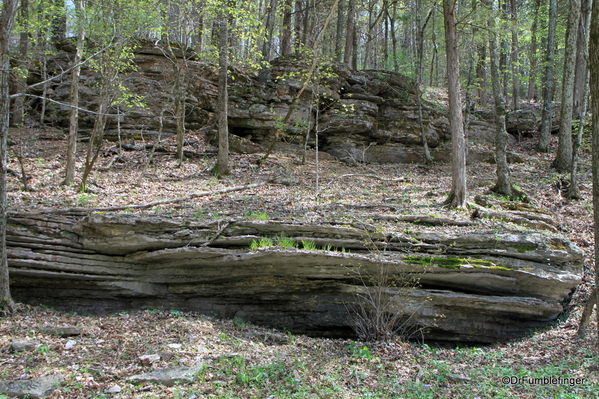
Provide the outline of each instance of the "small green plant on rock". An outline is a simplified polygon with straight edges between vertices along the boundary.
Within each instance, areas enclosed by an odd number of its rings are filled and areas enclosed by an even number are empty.
[[[303,240],[301,241],[302,243],[303,249],[310,250],[316,250],[317,248],[317,247],[314,241],[308,240]]]
[[[273,240],[268,237],[263,237],[258,240],[253,240],[249,248],[250,251],[254,251],[260,248],[271,247],[274,245]]]
[[[297,248],[298,244],[291,238],[286,236],[286,235],[283,231],[276,239],[277,246],[279,246],[285,248]]]

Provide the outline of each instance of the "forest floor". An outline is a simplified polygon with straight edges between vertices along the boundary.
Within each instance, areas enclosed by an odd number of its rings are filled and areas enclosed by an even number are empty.
[[[240,320],[225,320],[198,314],[156,309],[102,316],[82,315],[57,311],[41,306],[22,306],[18,314],[0,319],[0,380],[23,379],[59,372],[67,381],[49,397],[56,398],[364,398],[599,398],[599,381],[597,324],[594,316],[587,336],[579,340],[576,335],[581,313],[592,288],[594,256],[590,155],[589,145],[583,145],[580,184],[582,199],[573,202],[560,195],[554,184],[562,177],[550,167],[552,157],[534,151],[535,138],[526,137],[511,145],[510,150],[527,156],[526,162],[511,165],[513,182],[539,206],[549,211],[559,223],[561,233],[577,244],[587,255],[584,280],[567,305],[567,313],[550,327],[518,340],[486,346],[449,347],[428,343],[407,343],[396,339],[385,342],[362,342],[353,340],[313,338],[259,327]],[[302,165],[300,153],[290,150],[276,152],[262,167],[255,166],[258,155],[231,155],[232,175],[219,180],[209,174],[215,158],[202,136],[189,134],[188,158],[180,167],[174,159],[174,142],[165,140],[148,163],[149,150],[123,151],[115,143],[105,144],[84,194],[74,186],[62,186],[66,149],[65,134],[56,130],[19,129],[11,131],[12,142],[9,181],[9,212],[56,208],[135,205],[269,180],[268,185],[219,195],[210,195],[145,210],[146,214],[179,214],[214,219],[238,217],[265,219],[319,221],[361,218],[368,214],[392,212],[469,218],[469,213],[441,207],[451,185],[451,165],[347,165],[321,153],[317,164],[313,150]],[[203,364],[193,383],[176,385],[132,384],[127,377],[167,366],[190,366],[199,360]],[[495,165],[484,163],[468,165],[468,199],[486,192],[495,182]],[[65,338],[42,333],[39,328],[50,325],[74,325],[84,329],[81,336]],[[36,350],[12,353],[9,345],[15,337],[39,341]],[[160,359],[152,363],[140,356],[160,353]],[[144,143],[137,140],[129,149],[142,149]],[[28,190],[23,189],[22,171],[27,175]],[[79,157],[82,162],[86,145],[80,144]]]

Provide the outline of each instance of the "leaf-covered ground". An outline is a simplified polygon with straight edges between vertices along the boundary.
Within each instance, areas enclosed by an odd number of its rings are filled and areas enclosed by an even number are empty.
[[[559,223],[561,231],[587,253],[584,281],[567,306],[568,312],[553,326],[516,341],[482,347],[442,347],[433,343],[406,343],[396,340],[380,343],[312,338],[253,326],[242,320],[220,320],[214,317],[169,310],[147,310],[103,316],[69,314],[41,307],[23,306],[18,314],[0,319],[0,379],[23,379],[58,372],[65,376],[66,384],[50,396],[56,398],[114,397],[119,398],[358,398],[599,398],[598,352],[595,317],[585,339],[575,337],[584,302],[591,293],[593,250],[590,162],[587,146],[582,153],[581,190],[584,200],[568,201],[556,191],[555,182],[561,177],[550,168],[551,157],[534,152],[534,139],[525,137],[510,149],[529,156],[525,163],[511,164],[514,182],[538,205],[550,211]],[[168,140],[158,145],[149,164],[149,150],[123,151],[114,142],[105,145],[85,193],[61,185],[65,160],[65,139],[63,132],[22,129],[11,132],[12,144],[9,183],[9,211],[73,207],[96,207],[139,204],[269,180],[263,187],[215,196],[208,196],[142,211],[146,213],[181,214],[196,218],[260,218],[320,221],[333,220],[361,221],[381,228],[446,229],[450,227],[418,226],[371,219],[372,214],[421,214],[466,219],[470,214],[440,207],[451,185],[450,165],[366,165],[348,166],[321,154],[318,164],[312,151],[303,164],[301,152],[288,145],[260,167],[256,166],[257,155],[232,155],[232,176],[218,180],[209,173],[215,160],[202,136],[189,134],[188,158],[180,167],[173,158],[174,144]],[[162,367],[194,364],[199,361],[203,366],[194,383],[168,387],[127,382],[127,377]],[[469,199],[488,190],[495,180],[495,165],[479,163],[468,166]],[[43,333],[39,328],[50,325],[74,325],[83,328],[82,336],[63,338]],[[9,345],[15,337],[37,340],[40,345],[33,351],[13,353]],[[520,228],[501,220],[482,220],[483,227]],[[138,357],[153,354],[161,355],[153,364]],[[23,190],[22,169],[27,177],[29,191]],[[79,158],[83,160],[85,144],[80,145]],[[141,148],[144,142],[129,143]]]

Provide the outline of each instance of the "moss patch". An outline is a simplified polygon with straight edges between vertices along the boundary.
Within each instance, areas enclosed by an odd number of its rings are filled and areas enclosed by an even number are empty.
[[[526,245],[510,245],[507,247],[515,250],[519,253],[523,253],[534,250],[537,248],[535,247],[537,246],[533,247]]]
[[[480,268],[480,267],[501,268],[490,261],[479,259],[452,258],[423,256],[409,256],[404,259],[405,263],[425,265],[436,266],[452,269],[457,269],[463,266],[467,265]]]

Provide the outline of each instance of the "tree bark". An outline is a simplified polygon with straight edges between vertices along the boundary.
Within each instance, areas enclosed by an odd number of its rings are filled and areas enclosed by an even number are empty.
[[[85,0],[77,0],[78,27],[77,40],[77,46],[73,62],[74,66],[71,72],[72,76],[70,91],[70,112],[67,157],[66,163],[64,185],[69,185],[73,184],[75,176],[78,127],[79,90],[80,74],[81,69],[80,64],[82,57],[82,51],[85,41],[85,31],[84,27],[85,9]]]
[[[21,0],[21,4],[19,8],[21,23],[23,30],[20,34],[19,43],[19,52],[18,61],[19,65],[22,70],[15,79],[18,93],[24,93],[27,89],[27,74],[28,70],[27,63],[29,44],[28,17],[29,0]],[[11,122],[12,125],[17,126],[21,126],[24,124],[25,104],[25,96],[22,95],[15,98]]]
[[[593,200],[595,235],[595,287],[599,287],[599,185],[599,97],[593,94],[591,103],[592,123],[592,152]],[[599,1],[594,1],[592,6],[590,36],[589,62],[590,76],[590,87],[592,93],[599,93]],[[599,290],[595,289],[595,301],[599,300]],[[595,306],[598,318],[599,318],[599,306]],[[599,323],[598,325],[598,346],[599,344]]]
[[[433,12],[433,8],[430,9],[423,24],[421,21],[420,14],[421,1],[419,0],[416,3],[416,27],[418,31],[417,44],[416,42],[417,58],[417,72],[416,76],[417,82],[417,91],[418,113],[419,124],[421,139],[423,147],[425,162],[427,164],[432,164],[433,160],[431,156],[427,140],[426,131],[423,121],[422,102],[423,71],[424,43],[424,32],[427,24]]]
[[[292,50],[292,20],[293,4],[293,0],[286,0],[283,13],[282,27],[283,25],[281,48],[281,55],[285,56],[290,54]]]
[[[519,87],[520,85],[518,60],[519,56],[518,29],[517,22],[517,11],[516,0],[510,0],[510,7],[511,21],[512,25],[511,30],[512,47],[511,56],[512,82],[512,109],[516,111],[519,107]]]
[[[550,0],[549,9],[549,14],[547,40],[547,48],[545,60],[546,65],[545,69],[543,89],[543,106],[539,140],[537,150],[547,154],[550,150],[550,143],[553,119],[553,111],[554,79],[556,36],[557,14],[557,0]]]
[[[541,0],[535,0],[534,5],[533,13],[534,15],[531,30],[530,60],[530,67],[527,94],[527,98],[530,100],[536,97],[536,78],[537,74],[536,71],[538,63],[537,60],[537,41],[539,14]]]
[[[227,81],[228,59],[228,26],[226,18],[222,17],[217,22],[217,26],[219,41],[219,69],[218,92],[218,99],[217,112],[218,118],[217,122],[218,128],[218,139],[219,143],[218,148],[217,162],[211,172],[218,177],[225,176],[230,174],[229,163],[228,117],[228,98]]]
[[[344,57],[343,62],[346,64],[351,66],[353,64],[352,60],[355,50],[354,46],[355,24],[355,0],[349,0],[348,8],[347,13],[347,24],[345,42]]]
[[[2,14],[0,17],[0,313],[13,313],[15,305],[10,292],[9,277],[6,246],[7,202],[7,185],[6,180],[8,165],[8,129],[10,118],[10,110],[9,87],[10,71],[9,40],[14,21],[18,0],[4,0],[2,4]]]
[[[590,8],[592,4],[592,0],[581,0],[581,7],[580,20],[578,28],[578,33],[576,58],[575,77],[573,99],[573,115],[579,115],[582,111],[582,104],[586,96],[585,93],[587,82],[587,59],[585,54],[588,54],[588,35],[590,24]]]
[[[506,154],[508,134],[506,130],[506,113],[505,102],[501,88],[499,65],[499,50],[496,37],[494,17],[491,17],[489,24],[491,37],[489,42],[490,52],[490,62],[492,89],[494,101],[495,117],[496,162],[497,168],[497,180],[496,184],[492,189],[492,191],[508,196],[512,196],[512,191],[509,167]]]
[[[345,26],[345,22],[347,22],[346,15],[346,0],[340,0],[337,11],[337,23],[336,27],[335,50],[335,60],[338,62],[343,62],[343,47],[345,41],[343,36]]]
[[[445,34],[449,100],[449,119],[452,142],[452,186],[449,195],[444,204],[454,208],[466,209],[466,145],[463,121],[462,101],[460,80],[459,61],[457,44],[456,13],[456,0],[443,0],[443,10]]]
[[[262,50],[262,58],[263,64],[260,71],[259,76],[259,80],[262,82],[267,82],[269,75],[269,69],[267,65],[271,58],[272,40],[273,40],[274,32],[275,19],[277,10],[277,6],[278,0],[270,0],[270,3],[268,7],[267,16],[265,27],[266,35],[263,45]]]
[[[560,112],[560,126],[558,136],[559,139],[556,157],[553,163],[553,167],[561,172],[571,171],[572,162],[572,134],[573,102],[575,69],[577,46],[578,28],[580,16],[580,0],[570,0],[569,5],[570,10],[568,18],[568,25],[566,37],[566,42],[562,90],[562,100]]]

